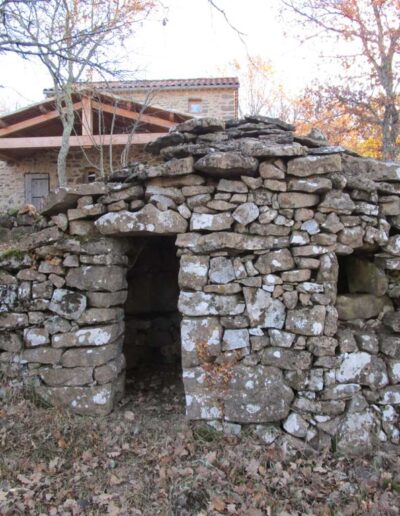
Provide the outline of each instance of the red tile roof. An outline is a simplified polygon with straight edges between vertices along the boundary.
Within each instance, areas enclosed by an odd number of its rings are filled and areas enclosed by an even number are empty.
[[[103,82],[94,82],[90,84],[96,87],[103,87],[106,89],[114,90],[137,89],[177,89],[200,88],[224,88],[228,87],[239,88],[239,79],[236,77],[219,77],[217,78],[201,78],[179,79],[144,80],[119,81]]]

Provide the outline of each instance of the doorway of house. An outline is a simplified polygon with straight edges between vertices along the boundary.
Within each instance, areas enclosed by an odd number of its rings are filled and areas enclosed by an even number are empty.
[[[176,255],[175,237],[151,237],[135,238],[129,256],[129,269],[127,274],[128,288],[128,296],[125,305],[125,326],[124,353],[127,364],[127,394],[139,391],[153,390],[183,394],[181,372],[180,315],[177,308],[179,292],[178,280],[179,266],[179,259]]]

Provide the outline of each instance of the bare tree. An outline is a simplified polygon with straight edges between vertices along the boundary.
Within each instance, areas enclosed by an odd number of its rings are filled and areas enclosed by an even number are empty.
[[[73,102],[73,95],[78,83],[88,73],[98,72],[103,78],[118,73],[117,67],[110,57],[110,50],[118,44],[122,44],[126,37],[131,36],[136,28],[157,5],[157,0],[3,0],[0,4],[0,51],[15,53],[27,59],[38,59],[48,71],[52,79],[56,104],[63,127],[62,142],[58,158],[58,179],[61,186],[66,184],[66,166],[69,149],[69,139],[74,126],[75,116]]]
[[[281,0],[286,7],[286,13],[292,13],[308,32],[310,28],[315,30],[311,35],[320,38],[324,37],[333,40],[336,44],[335,58],[342,63],[342,73],[338,79],[332,79],[326,89],[329,98],[346,107],[347,114],[357,118],[360,125],[368,126],[380,133],[383,159],[396,159],[400,149],[400,19],[400,0]]]

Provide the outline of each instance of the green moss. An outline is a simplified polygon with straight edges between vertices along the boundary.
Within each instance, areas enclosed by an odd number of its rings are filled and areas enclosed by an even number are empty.
[[[13,258],[19,259],[23,259],[26,254],[27,253],[18,249],[8,249],[8,250],[1,252],[0,253],[0,260],[12,259]]]

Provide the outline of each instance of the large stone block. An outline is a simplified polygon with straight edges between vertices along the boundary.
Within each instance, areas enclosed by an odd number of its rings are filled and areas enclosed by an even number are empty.
[[[371,410],[361,413],[348,413],[339,427],[336,437],[336,448],[338,452],[346,456],[359,455],[364,455],[371,451],[377,443],[377,433],[378,423]]]
[[[160,211],[151,204],[147,204],[141,210],[134,212],[123,211],[112,213],[107,213],[98,219],[95,224],[100,233],[104,235],[114,235],[119,236],[149,234],[173,235],[186,232],[188,224],[186,220],[178,213],[172,210]]]
[[[243,290],[248,314],[252,326],[257,327],[282,329],[285,322],[286,310],[284,305],[280,300],[272,298],[271,294],[260,288],[245,287]]]
[[[116,381],[106,384],[98,386],[78,387],[71,386],[57,387],[41,386],[34,388],[37,395],[51,405],[64,407],[69,409],[76,414],[95,416],[104,416],[108,414],[112,411],[116,404],[123,397],[125,379],[123,373]]]
[[[63,367],[71,368],[80,367],[93,367],[100,366],[118,357],[121,352],[121,341],[119,341],[114,343],[94,348],[77,348],[69,349],[63,353],[61,363]],[[62,353],[63,350],[54,349],[53,351]],[[38,349],[33,351],[39,351]]]
[[[340,172],[342,169],[342,163],[340,155],[333,154],[326,156],[308,156],[291,160],[289,161],[288,165],[287,174],[299,177],[305,177],[314,175],[327,174],[335,172]]]
[[[191,217],[190,224],[190,231],[220,231],[228,229],[232,226],[234,220],[232,216],[228,211],[223,213],[214,214],[200,213],[193,213]]]
[[[336,373],[336,378],[339,383],[358,383],[369,387],[374,390],[380,389],[388,384],[389,380],[386,369],[385,362],[380,358],[365,352],[357,352],[353,353],[344,354],[339,368]]]
[[[28,326],[28,318],[27,314],[21,313],[0,313],[0,328],[4,329],[8,329],[21,328]]]
[[[55,349],[51,347],[46,347],[42,346],[37,348],[25,349],[21,354],[21,360],[30,363],[55,364],[59,363],[61,359],[63,351],[60,349]]]
[[[279,347],[268,347],[263,350],[261,357],[261,364],[268,366],[274,366],[284,370],[307,370],[311,367],[312,359],[311,352],[292,350]]]
[[[93,381],[93,368],[84,367],[68,368],[62,368],[58,367],[56,368],[42,368],[37,371],[37,373],[45,384],[51,386],[79,386],[92,383]]]
[[[57,334],[52,337],[52,343],[53,347],[58,348],[81,347],[86,346],[103,346],[113,342],[124,333],[124,323],[120,322],[116,324],[86,328],[82,328],[74,332]]]
[[[119,266],[80,266],[82,267],[70,269],[66,277],[66,286],[85,291],[105,291],[114,292],[125,289],[127,288],[126,269]]]
[[[179,286],[183,289],[199,290],[206,285],[208,280],[209,260],[209,256],[203,256],[183,255],[180,260],[180,267],[178,280]]]
[[[204,317],[199,319],[184,318],[181,323],[181,333],[182,363],[183,367],[194,367],[205,361],[220,354],[221,349],[222,327],[217,317]]]
[[[300,335],[315,336],[322,335],[324,331],[326,312],[325,306],[313,306],[315,307],[295,310],[289,310],[287,315],[285,328],[287,330]]]
[[[240,295],[226,295],[208,294],[201,292],[190,292],[182,291],[179,297],[178,308],[181,313],[186,316],[230,315],[238,315],[244,312],[245,308],[245,305]]]
[[[289,413],[290,405],[294,397],[293,392],[284,382],[282,372],[278,369],[274,367],[267,367],[259,365],[254,367],[247,367],[240,365],[233,368],[230,374],[230,381],[224,396],[225,412],[225,419],[240,423],[263,423],[283,420]]]
[[[272,251],[266,254],[261,255],[257,260],[255,264],[256,269],[262,274],[268,274],[272,272],[281,271],[286,271],[294,268],[295,264],[291,252],[287,249],[281,249],[276,251]]]
[[[108,308],[112,306],[120,305],[124,304],[127,298],[128,292],[127,290],[120,290],[122,291],[110,292],[87,292],[88,303],[90,307],[103,308]]]
[[[238,152],[233,151],[231,152],[215,152],[208,154],[200,159],[195,164],[195,169],[200,171],[208,175],[219,177],[239,177],[242,175],[255,175],[258,167],[258,161],[252,157],[246,156]]]
[[[52,311],[64,318],[72,320],[78,320],[86,308],[87,301],[85,296],[75,291],[64,289],[55,289],[50,303],[48,308]]]
[[[0,332],[0,350],[11,352],[19,352],[22,348],[22,339],[18,333]]]
[[[284,209],[289,208],[289,209],[311,207],[317,205],[319,201],[319,195],[311,193],[305,193],[289,192],[287,193],[280,193],[278,196],[278,201],[280,208]]]
[[[394,312],[386,313],[383,319],[383,323],[389,328],[393,331],[397,333],[400,333],[400,311],[398,311]]]

